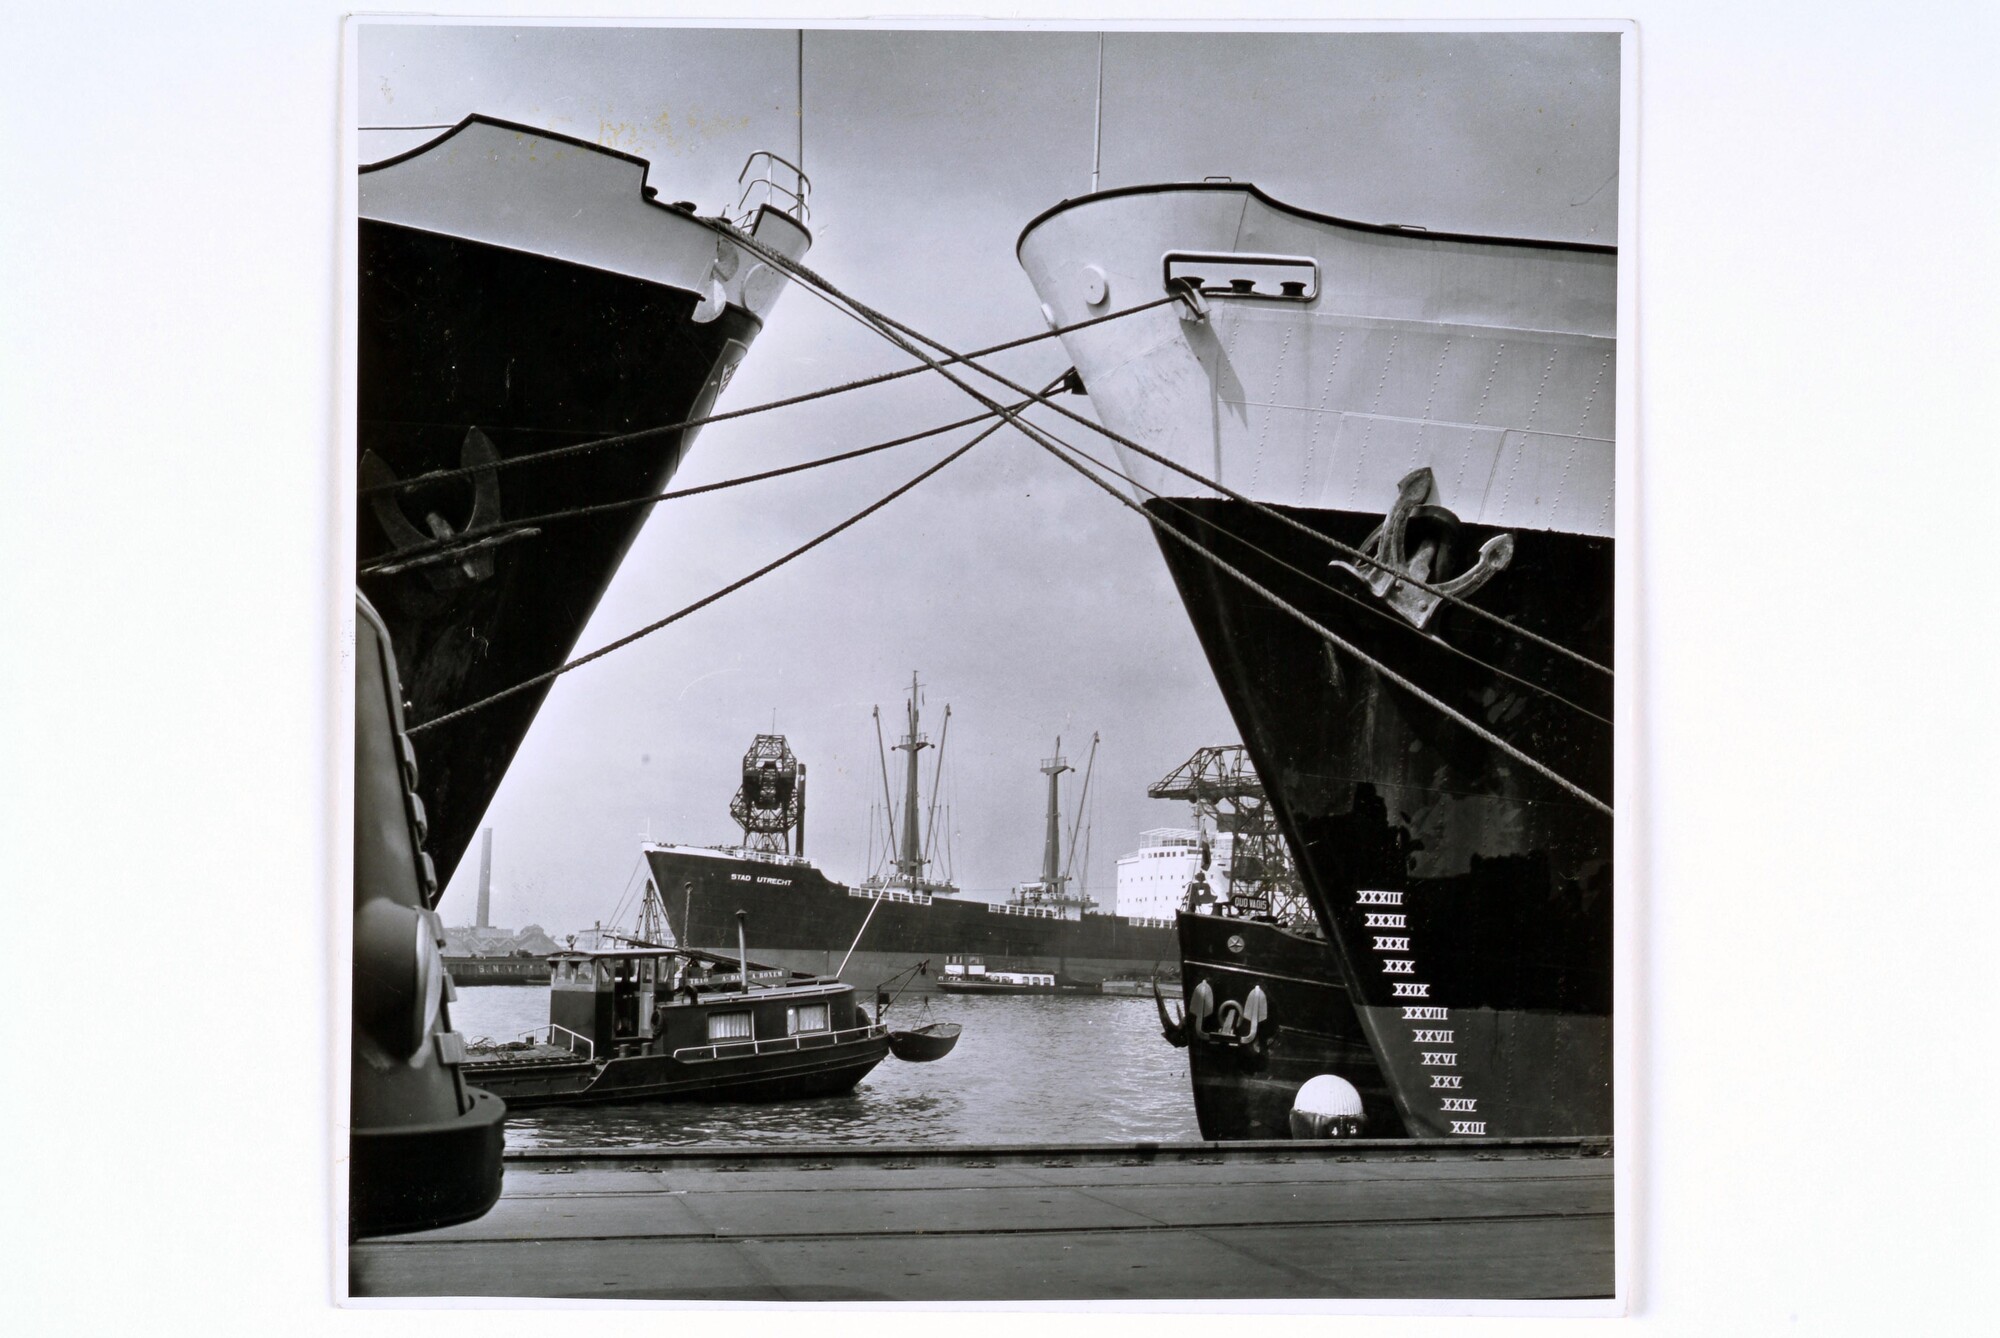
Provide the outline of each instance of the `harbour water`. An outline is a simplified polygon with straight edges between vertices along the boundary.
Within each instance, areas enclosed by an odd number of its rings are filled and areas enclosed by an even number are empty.
[[[965,1028],[957,1047],[944,1060],[922,1065],[887,1058],[849,1095],[783,1103],[652,1103],[531,1109],[508,1114],[506,1138],[508,1148],[637,1146],[1188,1141],[1198,1139],[1185,1056],[1161,1038],[1151,997],[939,997],[926,1010],[904,998],[888,1015],[890,1024],[913,1027],[926,1021],[957,1022]],[[470,985],[459,990],[452,1023],[469,1040],[514,1038],[547,1023],[547,989]]]

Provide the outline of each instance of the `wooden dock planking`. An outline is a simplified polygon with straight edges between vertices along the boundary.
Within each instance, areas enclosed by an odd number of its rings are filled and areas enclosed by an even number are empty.
[[[361,1242],[350,1253],[350,1287],[355,1296],[516,1296],[723,1301],[1189,1299],[1412,1297],[1510,1299],[1608,1296],[1613,1288],[1612,1163],[1603,1144],[1458,1147],[1438,1152],[1384,1144],[1305,1147],[1293,1144],[1150,1148],[1126,1157],[1116,1148],[834,1149],[510,1154],[503,1199],[484,1219],[439,1231]]]

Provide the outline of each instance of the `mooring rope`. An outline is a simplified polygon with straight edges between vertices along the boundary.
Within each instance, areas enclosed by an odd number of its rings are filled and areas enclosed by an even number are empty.
[[[1003,418],[1022,433],[1162,531],[1318,634],[1437,712],[1592,807],[1611,816],[1612,806],[1377,660],[1196,541],[1151,514],[1067,454],[1057,438],[968,385],[897,333],[903,327],[880,316],[802,266],[795,266],[798,274],[850,307],[884,338],[927,362],[944,377]],[[1048,392],[1038,395],[1020,387],[1013,387],[1046,405]],[[771,253],[777,264],[793,265],[787,258]],[[1005,379],[989,372],[994,379],[1009,384]],[[926,337],[923,342],[944,348]]]
[[[1393,568],[1380,559],[1328,535],[1272,507],[1236,491],[1050,399],[1048,394],[1037,395],[997,372],[974,361],[979,355],[957,355],[947,346],[856,300],[805,266],[746,237],[739,239],[761,258],[847,304],[862,317],[924,343],[947,355],[950,362],[962,363],[1019,394],[1027,395],[1046,407],[1258,513],[1298,531],[1356,561],[1363,562],[1549,650],[1608,676],[1613,670],[1572,649],[1510,621],[1440,587]],[[932,366],[982,404],[991,402],[932,362]],[[901,338],[890,340],[915,356],[925,356]],[[705,225],[726,229],[726,224],[700,218]],[[1179,300],[1179,294],[1169,294],[1169,300]]]
[[[1002,427],[1005,421],[994,423],[896,488],[857,512],[763,566],[671,614],[567,663],[405,730],[413,735],[465,716],[561,676],[650,635],[714,603],[814,549],[868,517],[950,465]]]
[[[1607,718],[1547,686],[1514,673],[1444,639],[1427,633],[1377,602],[1357,596],[1316,573],[1302,569],[1246,536],[1204,518],[1180,500],[1163,495],[1116,465],[1099,458],[1066,439],[1061,439],[1068,450],[1204,529],[1229,540],[1312,585],[1479,668],[1542,695],[1608,727],[1611,723]]]
[[[405,480],[360,487],[357,496],[366,497],[387,492],[403,492],[440,482],[642,442],[666,434],[814,401],[912,376],[933,368],[925,363],[759,404],[569,445],[502,458],[485,464],[441,469]],[[946,361],[959,362],[1010,350],[1142,312],[1179,299],[1171,295],[1112,313],[997,344],[962,356],[955,355]],[[703,224],[719,225],[734,240],[757,248],[759,244],[719,220],[696,219]]]
[[[1206,546],[1155,516],[1056,446],[1053,439],[1038,443],[1122,504],[1147,520],[1156,529],[1169,536],[1319,635],[1322,639],[1372,668],[1377,674],[1405,690],[1420,701],[1592,807],[1609,816],[1613,814],[1613,807],[1529,754],[1462,713],[1354,645],[1231,564]]]
[[[495,533],[507,533],[557,522],[696,496],[797,473],[869,455],[988,420],[996,415],[985,412],[898,438],[800,463],[692,487],[634,498],[577,507],[473,527],[444,538],[415,543],[361,565],[360,574],[388,573],[403,569],[413,559],[452,549]],[[1017,407],[1033,402],[1023,399]]]

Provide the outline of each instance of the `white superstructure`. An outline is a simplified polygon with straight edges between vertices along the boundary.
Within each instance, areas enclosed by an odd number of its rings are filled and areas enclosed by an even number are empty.
[[[1192,829],[1162,828],[1143,831],[1140,848],[1118,859],[1116,903],[1118,915],[1171,921],[1175,912],[1185,905],[1188,887],[1201,867],[1201,835]],[[1229,833],[1209,836],[1212,853],[1206,879],[1212,896],[1226,896],[1229,884],[1227,872],[1233,844]]]

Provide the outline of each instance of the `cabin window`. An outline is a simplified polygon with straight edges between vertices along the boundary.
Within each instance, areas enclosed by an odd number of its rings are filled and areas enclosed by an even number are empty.
[[[607,984],[611,982],[612,976],[612,970],[611,963],[604,961],[596,961],[595,966],[595,979],[598,984]]]
[[[733,1040],[746,1040],[752,1038],[752,1014],[747,1011],[710,1013],[707,1017],[707,1038],[710,1042]]]
[[[788,1032],[792,1034],[823,1032],[830,1029],[828,1003],[822,1002],[813,1004],[805,1004],[787,1008]]]

